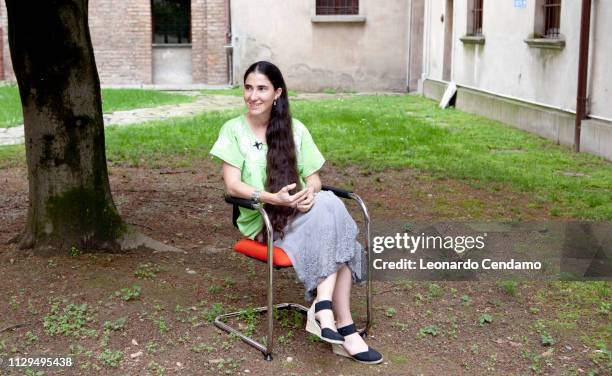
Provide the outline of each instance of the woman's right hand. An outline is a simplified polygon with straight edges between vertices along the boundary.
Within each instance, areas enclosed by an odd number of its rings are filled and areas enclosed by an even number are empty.
[[[274,194],[276,197],[276,201],[275,205],[294,207],[296,207],[302,198],[307,192],[307,188],[304,189],[292,195],[288,192],[296,187],[296,183],[292,183],[281,188],[278,192]]]

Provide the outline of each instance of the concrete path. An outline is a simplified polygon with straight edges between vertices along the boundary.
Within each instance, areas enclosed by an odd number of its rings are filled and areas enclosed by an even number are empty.
[[[187,117],[194,116],[200,113],[210,111],[219,111],[239,108],[245,104],[242,97],[214,95],[216,96],[204,96],[200,97],[194,102],[180,104],[159,106],[159,107],[137,109],[124,111],[119,111],[109,114],[104,114],[104,120],[105,126],[114,125],[126,125],[142,123],[155,120],[163,120],[174,117]]]
[[[219,110],[236,109],[241,107],[244,103],[241,97],[215,95],[213,96],[202,96],[193,102],[180,104],[157,106],[159,107],[145,108],[123,111],[118,111],[108,114],[103,115],[105,126],[114,125],[126,125],[142,123],[154,120],[162,120],[174,117],[184,117],[193,116],[202,112]],[[9,145],[22,144],[24,141],[24,128],[22,124],[18,126],[9,128],[0,128],[0,145]]]
[[[143,123],[155,120],[163,120],[174,117],[185,117],[194,116],[202,112],[228,110],[241,108],[244,104],[243,98],[238,96],[214,95],[205,95],[190,103],[177,104],[115,112],[103,115],[105,126],[114,125],[118,126]],[[0,128],[0,145],[11,145],[22,144],[24,141],[24,128],[22,124],[18,126],[9,128]],[[398,95],[398,93],[370,93],[348,94],[303,93],[302,93],[290,99],[292,100],[318,100],[349,97],[353,95]],[[190,93],[184,92],[182,94],[190,95]]]
[[[24,141],[24,129],[22,124],[20,126],[8,128],[0,128],[0,145],[7,145],[22,144]]]

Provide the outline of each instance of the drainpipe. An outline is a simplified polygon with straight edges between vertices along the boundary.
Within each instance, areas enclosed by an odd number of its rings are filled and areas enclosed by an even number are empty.
[[[589,51],[591,0],[582,0],[581,23],[580,36],[577,89],[577,99],[575,125],[574,150],[576,152],[580,152],[581,121],[587,119],[587,113],[586,109],[587,101],[588,60]]]
[[[233,86],[233,57],[232,34],[232,28],[231,21],[232,23],[231,12],[231,0],[226,0],[226,20],[227,24],[226,33],[226,42],[225,46],[227,63],[227,79],[228,85]]]
[[[0,81],[3,80],[4,80],[4,60],[3,31],[3,30],[0,24]]]
[[[424,19],[423,42],[423,58],[422,62],[423,66],[423,69],[421,73],[421,80],[419,80],[418,86],[419,86],[417,90],[424,95],[424,81],[429,78],[430,66],[429,68],[430,58],[430,40],[432,19],[431,18],[431,1],[426,1],[424,8]]]

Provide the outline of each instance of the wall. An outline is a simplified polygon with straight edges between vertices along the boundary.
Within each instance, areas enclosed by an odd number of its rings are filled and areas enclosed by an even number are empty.
[[[151,12],[149,0],[133,0],[129,1],[115,0],[89,0],[89,23],[98,71],[102,83],[109,84],[148,84],[152,83]]]
[[[151,13],[151,0],[134,0],[130,1],[114,0],[90,0],[89,5],[89,23],[98,71],[103,84],[137,85],[153,83],[153,59]],[[225,45],[227,27],[226,0],[192,0],[192,74],[194,83],[227,84],[227,65]],[[4,70],[6,79],[15,80],[10,63],[7,36],[4,32]],[[0,28],[6,31],[6,16],[4,0],[0,4]]]
[[[192,0],[192,54],[193,82],[199,83],[216,84],[228,84],[226,51],[224,47],[226,43],[227,21],[227,0]]]
[[[2,30],[2,41],[0,44],[0,55],[2,55],[2,58],[0,58],[0,62],[3,66],[0,69],[3,73],[2,79],[13,81],[16,79],[13,72],[8,41],[8,28],[6,8],[4,1],[0,1],[0,27]]]
[[[425,0],[410,0],[410,8],[409,45],[408,91],[416,91],[418,88],[418,84],[422,74],[423,49],[424,31],[424,22]]]
[[[192,83],[192,51],[189,45],[185,46],[168,46],[158,45],[153,47],[153,83],[163,85],[187,85]]]
[[[591,51],[590,97],[590,113],[599,116],[612,119],[612,69],[609,68],[612,61],[612,1],[593,0],[594,6],[592,10],[592,36],[591,40],[594,47]],[[612,142],[609,146],[612,154]]]
[[[529,47],[524,41],[534,30],[535,1],[527,1],[527,8],[514,8],[512,1],[503,1],[491,6],[491,2],[485,2],[483,20],[483,33],[486,39],[484,46],[467,45],[459,41],[455,44],[454,78],[456,82],[506,95],[517,97],[566,109],[575,109],[575,100],[578,54],[580,1],[564,1],[562,6],[561,23],[562,32],[565,36],[566,47],[561,50],[546,49]],[[465,35],[467,28],[466,22],[467,6],[464,0],[458,0],[456,9],[457,15],[457,34]]]
[[[458,84],[478,88],[504,96],[514,97],[575,112],[581,1],[563,1],[561,17],[561,32],[565,39],[565,47],[560,50],[546,49],[529,47],[524,41],[534,31],[535,1],[528,1],[526,9],[514,8],[514,1],[484,1],[483,23],[484,45],[465,44],[458,39],[467,33],[467,0],[455,0],[454,17],[454,38],[452,72],[452,80]],[[612,42],[612,24],[602,21],[612,19],[612,2],[594,1],[592,33],[591,86],[589,91],[591,102],[591,114],[612,119],[612,100],[609,95],[612,81],[612,71],[605,66],[612,58],[612,50],[608,47]],[[431,11],[427,18],[431,30],[429,39],[425,40],[430,57],[424,61],[427,78],[442,80],[442,62],[443,24],[440,20],[445,0],[431,0]]]
[[[89,0],[89,24],[96,62],[101,81],[105,83],[119,83],[123,84],[151,82],[151,45],[150,0],[134,0],[129,2],[118,0]],[[10,60],[5,2],[0,1],[0,26],[4,31],[4,52],[3,50],[5,79],[14,81],[15,77]]]
[[[3,54],[4,48],[4,38],[3,36],[6,31],[4,28],[4,25],[2,21],[3,13],[4,13],[2,7],[0,7],[0,80],[4,80],[4,52]]]
[[[514,1],[484,1],[483,33],[486,41],[483,45],[462,42],[460,38],[467,34],[467,0],[455,0],[452,73],[451,78],[458,86],[456,107],[462,110],[475,113],[510,124],[550,139],[557,143],[572,146],[574,142],[574,121],[575,117],[581,1],[562,1],[561,32],[566,45],[561,49],[547,49],[530,47],[524,40],[533,36],[536,11],[535,1],[527,1],[527,8],[514,8]],[[591,120],[582,123],[581,150],[612,160],[612,98],[609,94],[612,87],[612,71],[608,66],[612,58],[612,24],[606,21],[612,19],[612,2],[594,0],[592,11],[588,98],[590,103],[588,111]],[[446,85],[441,81],[443,53],[441,49],[444,25],[439,21],[445,0],[432,0],[427,3],[425,20],[423,92],[426,97],[439,99]]]
[[[269,60],[280,67],[290,88],[307,91],[316,91],[328,88],[339,90],[362,91],[388,90],[405,91],[407,87],[409,0],[388,0],[381,6],[381,1],[369,0],[360,0],[360,14],[365,17],[365,22],[318,23],[311,20],[315,12],[315,0],[290,1],[260,0],[255,7],[251,0],[232,0],[232,20],[234,55],[234,75],[236,84],[241,84],[243,74],[250,64],[259,60]]]

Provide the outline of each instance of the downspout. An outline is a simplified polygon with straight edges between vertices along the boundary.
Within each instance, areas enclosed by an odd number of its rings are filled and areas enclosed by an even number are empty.
[[[587,119],[587,113],[586,109],[587,101],[588,60],[589,50],[591,7],[591,0],[582,0],[581,23],[580,36],[577,89],[577,99],[576,110],[575,127],[574,148],[575,152],[580,152],[581,128],[582,119],[583,120]]]
[[[3,36],[3,30],[1,24],[0,26],[0,81],[5,79],[4,78],[4,46],[3,41],[4,43]],[[1,22],[1,17],[0,20]]]
[[[226,77],[227,79],[228,85],[233,86],[233,57],[232,34],[232,29],[231,6],[231,0],[226,0],[226,20],[227,24],[226,33],[226,42],[225,46],[227,63],[227,73]]]
[[[431,31],[431,1],[425,1],[424,18],[423,45],[424,50],[423,57],[423,69],[421,75],[421,79],[419,83],[418,91],[422,94],[424,94],[424,81],[429,78],[429,74],[430,50],[430,45],[429,43]]]
[[[412,16],[412,11],[413,1],[409,1],[407,5],[408,10],[407,21],[408,19],[407,26],[407,32],[403,35],[407,36],[407,54],[406,75],[406,92],[410,92],[411,66],[411,55],[413,51],[411,44],[411,38]]]

